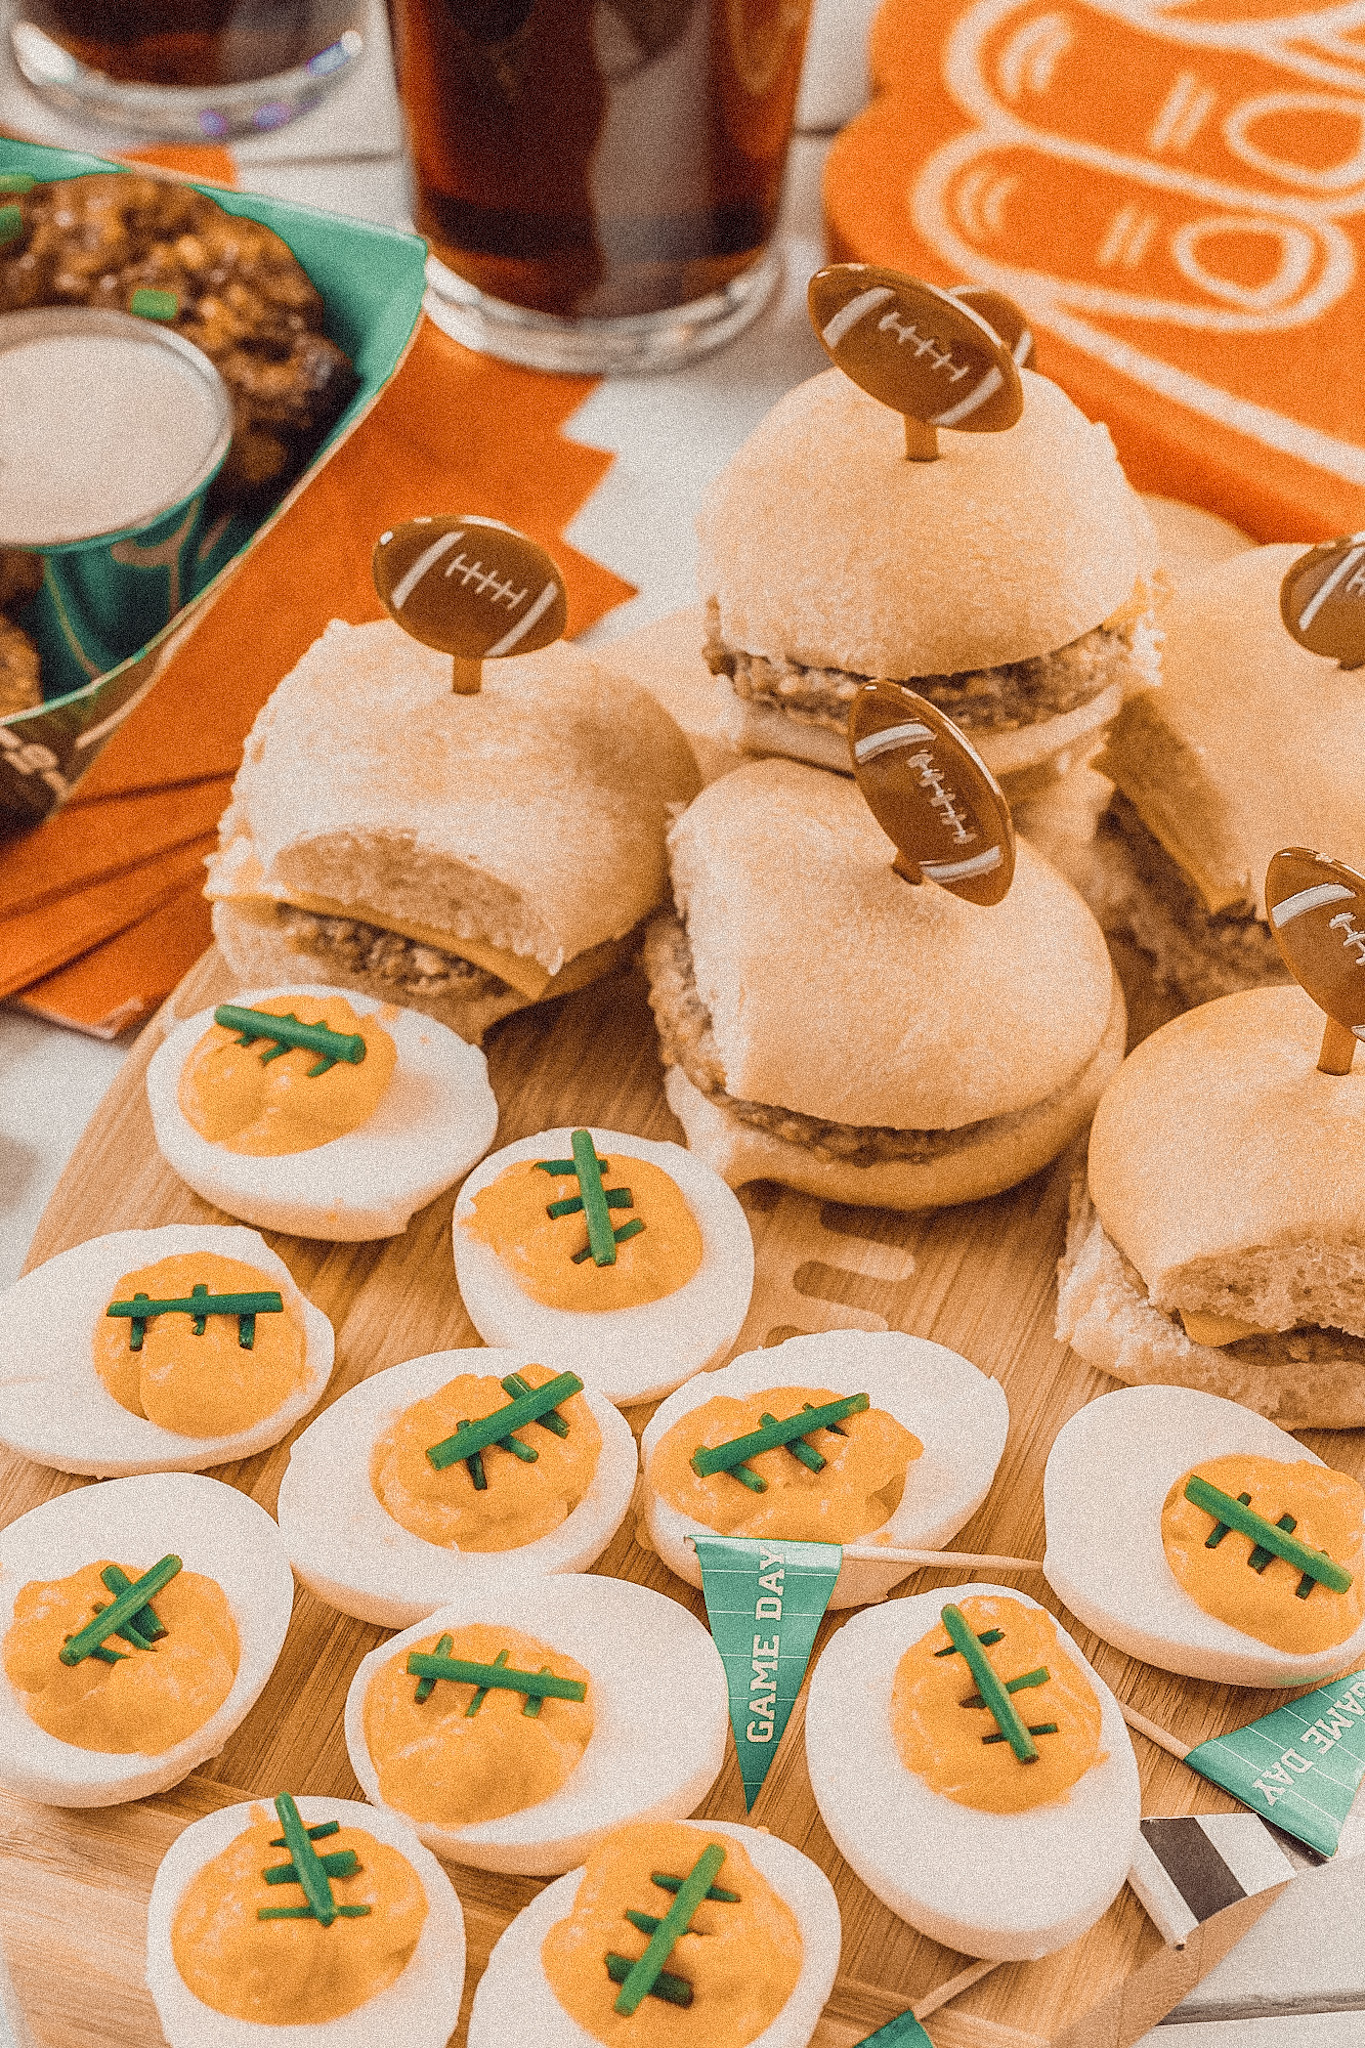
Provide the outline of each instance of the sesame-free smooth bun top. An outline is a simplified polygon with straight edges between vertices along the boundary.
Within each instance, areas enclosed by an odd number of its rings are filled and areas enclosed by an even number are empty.
[[[1141,1274],[1157,1307],[1171,1308],[1170,1288],[1195,1261],[1225,1262],[1255,1247],[1365,1247],[1365,1063],[1342,1077],[1317,1072],[1324,1016],[1298,987],[1269,987],[1227,996],[1179,1016],[1148,1039],[1127,1059],[1101,1099],[1090,1138],[1090,1194],[1104,1229]]]
[[[837,1122],[909,1130],[950,1129],[1032,1107],[1076,1079],[1101,1041],[1114,999],[1112,971],[1100,929],[1074,890],[1021,839],[1013,885],[1003,903],[989,909],[965,902],[932,883],[908,884],[892,871],[894,850],[851,781],[789,761],[768,759],[737,770],[705,790],[674,827],[669,839],[675,897],[687,923],[698,994],[708,1008],[729,1094]]]
[[[415,642],[391,621],[352,626],[335,620],[272,694],[252,729],[220,836],[210,893],[325,897],[532,957],[551,974],[583,950],[628,932],[664,893],[667,807],[690,798],[699,780],[687,743],[648,691],[560,643],[534,654],[484,663],[482,691],[467,697],[452,692],[450,658]]]
[[[719,599],[721,637],[733,649],[812,666],[898,679],[992,667],[1050,653],[1089,632],[1125,604],[1156,562],[1155,538],[1146,512],[1122,474],[1106,427],[1091,423],[1054,383],[1024,370],[1025,411],[1014,428],[989,434],[940,430],[937,462],[907,461],[902,417],[869,397],[835,369],[797,386],[778,402],[711,486],[700,517],[700,594]]]
[[[1297,644],[1283,625],[1279,607],[1281,580],[1308,543],[1257,547],[1214,566],[1176,592],[1164,613],[1163,687],[1142,709],[1127,707],[1100,764],[1133,799],[1151,827],[1183,862],[1214,911],[1241,900],[1264,912],[1263,887],[1269,859],[1281,846],[1307,844],[1358,866],[1365,862],[1365,689],[1361,676]]]

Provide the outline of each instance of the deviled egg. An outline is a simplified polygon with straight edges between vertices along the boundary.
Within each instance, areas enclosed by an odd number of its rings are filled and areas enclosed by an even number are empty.
[[[361,1662],[347,1696],[345,1732],[352,1765],[368,1799],[399,1812],[427,1846],[448,1861],[525,1874],[558,1874],[579,1864],[608,1830],[628,1820],[682,1818],[697,1808],[720,1772],[729,1713],[724,1665],[707,1629],[677,1601],[629,1582],[582,1573],[473,1587],[414,1627],[387,1641]],[[520,1691],[514,1681],[549,1673],[556,1683],[548,1697]],[[500,1665],[508,1675],[481,1683],[455,1675],[460,1668]],[[409,1659],[426,1657],[451,1666],[439,1680],[409,1669]],[[642,1696],[641,1671],[648,1668],[648,1698]]]
[[[1100,1918],[1126,1879],[1140,1818],[1140,1788],[1130,1740],[1117,1702],[1048,1612],[1022,1594],[998,1586],[974,1586],[911,1595],[852,1617],[828,1644],[811,1678],[806,1718],[806,1749],[811,1785],[822,1817],[840,1853],[872,1892],[908,1923],[958,1953],[997,1961],[1035,1959],[1067,1945]],[[1017,1712],[1016,1747],[983,1694],[992,1683],[974,1668],[979,1656],[1003,1689],[1002,1718]],[[973,1639],[972,1666],[955,1638]]]
[[[159,1471],[195,1471],[249,1456],[274,1444],[321,1399],[334,1363],[332,1324],[299,1292],[284,1262],[254,1230],[203,1224],[113,1233],[67,1250],[29,1272],[0,1298],[0,1441],[24,1456],[62,1471],[104,1477]]]
[[[1365,1494],[1355,1479],[1331,1468],[1276,1424],[1232,1401],[1193,1389],[1153,1385],[1119,1389],[1088,1403],[1062,1427],[1048,1458],[1044,1486],[1047,1543],[1043,1570],[1055,1592],[1084,1624],[1125,1652],[1169,1671],[1237,1686],[1313,1685],[1357,1663],[1365,1651]],[[1225,1523],[1218,1510],[1219,1495],[1271,1525],[1269,1535]],[[1278,1555],[1268,1547],[1284,1536],[1312,1555]]]
[[[537,2048],[582,2048],[629,2039],[645,2048],[672,2048],[692,2039],[708,2048],[807,2048],[835,1982],[842,1932],[835,1892],[823,1872],[799,1850],[767,1832],[715,1820],[638,1823],[611,1832],[578,1868],[546,1887],[499,1938],[474,1995],[467,2048],[506,2048],[513,2043],[535,2043]],[[650,1945],[653,1933],[675,1905],[684,1924],[647,1993],[629,1983],[630,1969]],[[688,1878],[697,1886],[712,1880],[695,1904],[682,1896]]]
[[[61,1495],[21,1516],[0,1535],[0,1786],[22,1797],[73,1808],[112,1805],[165,1790],[219,1751],[262,1691],[282,1648],[292,1609],[293,1583],[279,1533],[269,1515],[244,1493],[213,1479],[182,1473],[116,1479]],[[150,1573],[153,1584],[128,1615],[126,1595]]]
[[[661,1404],[642,1435],[645,1514],[650,1541],[669,1568],[693,1586],[701,1586],[700,1564],[686,1537],[706,1532],[920,1549],[938,1548],[963,1526],[986,1496],[1005,1448],[1010,1413],[1003,1388],[959,1355],[931,1341],[903,1334],[843,1330],[802,1336],[742,1356],[680,1388]],[[695,1454],[756,1432],[774,1415],[779,1422],[830,1404],[842,1412],[785,1445],[744,1456],[742,1477],[725,1468],[702,1474],[692,1467]],[[836,1609],[879,1599],[916,1567],[849,1558],[843,1563],[829,1605]]]
[[[347,2048],[401,2040],[407,2048],[445,2048],[457,2022],[465,1969],[464,1920],[457,1895],[437,1862],[397,1817],[351,1800],[280,1796],[276,1801],[232,1805],[187,1826],[161,1860],[148,1906],[147,1981],[168,2048]]]
[[[389,1628],[406,1628],[471,1589],[536,1574],[586,1572],[626,1517],[638,1469],[635,1442],[628,1423],[602,1394],[521,1350],[475,1348],[430,1354],[380,1371],[339,1398],[294,1442],[276,1506],[282,1535],[298,1578],[330,1606]],[[551,1383],[561,1390],[553,1407],[490,1438],[485,1423],[517,1402],[520,1416]],[[459,1433],[473,1424],[488,1440],[464,1454]]]
[[[252,1225],[335,1241],[352,1242],[400,1234],[415,1211],[457,1180],[486,1151],[496,1132],[498,1113],[483,1054],[433,1018],[350,991],[302,985],[247,992],[178,1024],[154,1054],[147,1071],[147,1092],[157,1145],[168,1163],[199,1196]]]
[[[455,1272],[465,1307],[480,1334],[489,1344],[529,1346],[576,1372],[618,1405],[654,1400],[723,1357],[741,1329],[753,1290],[754,1256],[748,1221],[735,1194],[709,1165],[682,1147],[610,1131],[562,1128],[517,1141],[491,1155],[468,1177],[456,1202],[453,1224]]]

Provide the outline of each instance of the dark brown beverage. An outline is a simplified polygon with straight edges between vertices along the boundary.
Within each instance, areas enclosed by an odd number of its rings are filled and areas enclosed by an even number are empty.
[[[417,226],[449,268],[492,297],[546,314],[593,319],[660,312],[716,293],[755,262],[773,233],[811,0],[396,0],[400,84],[412,127],[418,181]]]
[[[170,87],[208,88],[266,79],[303,67],[331,47],[356,23],[356,0],[25,0],[22,16],[90,69],[119,82]]]

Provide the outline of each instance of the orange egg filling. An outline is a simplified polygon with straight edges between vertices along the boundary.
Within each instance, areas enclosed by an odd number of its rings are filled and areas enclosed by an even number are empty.
[[[474,1215],[461,1226],[498,1255],[527,1295],[544,1306],[581,1313],[640,1306],[672,1295],[691,1280],[703,1261],[703,1240],[697,1222],[675,1182],[657,1166],[634,1156],[610,1158],[601,1179],[607,1192],[626,1191],[632,1205],[613,1206],[609,1212],[614,1228],[638,1218],[646,1227],[618,1244],[614,1264],[598,1266],[592,1257],[574,1259],[588,1244],[588,1227],[581,1209],[552,1218],[549,1208],[579,1196],[577,1175],[550,1176],[532,1161],[512,1165],[473,1198]]]
[[[196,1285],[217,1296],[273,1292],[282,1295],[283,1308],[256,1316],[249,1349],[243,1345],[241,1319],[235,1314],[217,1313],[205,1316],[202,1334],[195,1335],[195,1316],[174,1310],[148,1319],[137,1349],[132,1319],[101,1314],[93,1335],[93,1363],[108,1393],[127,1411],[180,1434],[197,1438],[228,1436],[251,1428],[277,1411],[306,1380],[304,1332],[283,1295],[278,1277],[217,1253],[176,1254],[119,1278],[109,1299],[121,1304],[142,1293],[151,1301],[188,1299]]]
[[[466,1463],[435,1469],[425,1453],[452,1436],[464,1423],[488,1416],[512,1400],[497,1378],[463,1374],[434,1394],[402,1411],[374,1445],[370,1470],[372,1490],[388,1514],[426,1542],[476,1552],[515,1549],[547,1535],[567,1518],[591,1486],[601,1445],[600,1431],[581,1394],[569,1397],[557,1410],[569,1427],[565,1437],[532,1422],[516,1432],[519,1441],[537,1453],[533,1463],[493,1444],[480,1453],[486,1485],[480,1489]],[[533,1388],[557,1377],[542,1366],[522,1367],[520,1376]]]
[[[905,1651],[896,1668],[890,1706],[892,1732],[901,1761],[933,1790],[964,1806],[996,1813],[1019,1812],[1063,1799],[1091,1766],[1105,1759],[1099,1748],[1102,1707],[1089,1679],[1061,1645],[1056,1624],[1048,1613],[1000,1595],[969,1595],[955,1601],[977,1637],[999,1630],[1001,1639],[979,1648],[1003,1684],[1044,1669],[1047,1679],[1010,1694],[1026,1727],[1052,1730],[1034,1736],[1037,1760],[1023,1763],[999,1733],[993,1715],[978,1700],[977,1688],[961,1651],[939,1655],[951,1642],[941,1623]]]
[[[364,1830],[345,1826],[318,1844],[318,1854],[353,1851],[360,1866],[353,1874],[329,1879],[337,1904],[372,1907],[364,1917],[338,1917],[329,1926],[311,1918],[259,1920],[258,1908],[303,1903],[302,1889],[292,1884],[266,1885],[262,1872],[289,1860],[288,1851],[276,1846],[282,1832],[278,1818],[259,1807],[250,1827],[192,1877],[176,1911],[171,1936],[174,1964],[191,1992],[216,2011],[241,2020],[270,2025],[324,2024],[342,2018],[382,1992],[400,1976],[415,1952],[428,1912],[421,1879],[402,1855]]]
[[[167,1632],[145,1651],[112,1636],[107,1648],[122,1655],[112,1664],[91,1656],[70,1667],[60,1660],[61,1647],[114,1598],[100,1576],[111,1561],[103,1558],[60,1580],[28,1582],[19,1591],[3,1647],[4,1671],[24,1710],[37,1725],[60,1740],[97,1753],[160,1755],[195,1733],[220,1708],[234,1683],[240,1656],[237,1629],[225,1594],[214,1579],[183,1569],[152,1597],[151,1607]],[[148,1566],[123,1566],[128,1579],[137,1579]]]
[[[795,1913],[756,1869],[736,1838],[674,1823],[641,1822],[617,1830],[591,1853],[570,1915],[551,1928],[542,1945],[541,1962],[555,1997],[572,2018],[599,2041],[645,2048],[744,2048],[768,2028],[790,1998],[801,1972],[804,1945]],[[623,1916],[632,1910],[663,1919],[676,1894],[653,1883],[654,1872],[684,1879],[713,1840],[726,1851],[713,1886],[738,1894],[737,1902],[703,1900],[664,1962],[664,1970],[691,1985],[692,2001],[684,2007],[648,1994],[629,2019],[612,2010],[621,1987],[609,1975],[605,1959],[609,1952],[635,1962],[651,1939]]]
[[[498,1819],[541,1803],[559,1791],[582,1756],[594,1727],[592,1692],[587,1671],[564,1653],[513,1628],[474,1623],[445,1635],[431,1634],[382,1665],[366,1689],[364,1731],[384,1802],[417,1821],[456,1826]],[[437,1680],[425,1700],[418,1700],[419,1680],[405,1670],[412,1649],[491,1666],[501,1657],[509,1669],[525,1672],[549,1671],[589,1687],[584,1701],[545,1697],[536,1708],[527,1696],[509,1688],[480,1689],[462,1681]]]
[[[718,1532],[794,1540],[849,1542],[883,1525],[901,1502],[910,1465],[922,1454],[922,1443],[890,1414],[872,1407],[802,1439],[825,1461],[822,1471],[811,1471],[785,1446],[760,1453],[744,1462],[767,1483],[765,1493],[753,1492],[726,1471],[699,1478],[688,1462],[699,1447],[714,1447],[759,1429],[766,1414],[784,1420],[807,1405],[818,1407],[842,1398],[828,1389],[777,1387],[747,1396],[717,1396],[689,1412],[664,1435],[652,1454],[647,1471],[648,1486],[679,1511]]]
[[[288,996],[268,998],[252,1006],[265,1014],[296,1017],[303,1024],[322,1024],[338,1033],[363,1037],[366,1056],[357,1064],[339,1060],[324,1073],[312,1074],[319,1055],[303,1047],[278,1053],[271,1042],[240,1044],[241,1032],[214,1023],[197,1043],[182,1068],[178,1090],[179,1109],[201,1136],[231,1152],[252,1156],[277,1156],[315,1149],[360,1127],[376,1109],[396,1065],[395,1043],[374,1014],[358,1015],[343,995],[325,997]]]
[[[1162,1546],[1175,1579],[1203,1611],[1271,1647],[1293,1654],[1310,1654],[1337,1646],[1351,1637],[1365,1616],[1365,1492],[1350,1475],[1303,1461],[1288,1463],[1246,1453],[1233,1453],[1205,1461],[1177,1481],[1166,1498],[1161,1517]],[[1263,1558],[1252,1537],[1232,1528],[1212,1547],[1208,1541],[1216,1526],[1209,1512],[1184,1498],[1185,1483],[1196,1474],[1234,1499],[1249,1493],[1251,1509],[1275,1524],[1285,1515],[1293,1516],[1292,1534],[1310,1549],[1322,1551],[1353,1575],[1345,1593],[1314,1583],[1299,1597],[1303,1575],[1296,1564],[1278,1557]],[[1263,1569],[1251,1568],[1253,1554]]]

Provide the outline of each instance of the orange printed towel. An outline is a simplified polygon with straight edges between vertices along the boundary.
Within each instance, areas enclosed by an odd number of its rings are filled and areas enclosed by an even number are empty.
[[[1359,5],[1309,13],[1284,0],[975,0],[885,0],[871,39],[877,99],[834,143],[824,193],[834,257],[888,264],[940,282],[990,282],[1022,302],[1039,333],[1041,366],[1111,428],[1123,462],[1138,485],[1205,504],[1264,539],[1320,538],[1365,526],[1365,224],[1365,25]]]

